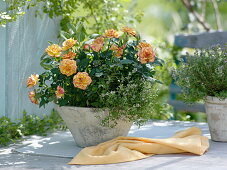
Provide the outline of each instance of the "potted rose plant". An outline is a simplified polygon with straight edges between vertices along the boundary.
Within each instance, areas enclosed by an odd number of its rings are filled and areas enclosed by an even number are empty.
[[[161,65],[162,61],[156,57],[155,53],[152,46],[144,41],[141,41],[139,35],[134,29],[127,27],[123,27],[121,33],[113,29],[106,30],[102,35],[94,34],[86,38],[86,33],[83,27],[78,28],[72,26],[71,33],[62,33],[65,40],[61,46],[53,43],[47,47],[44,54],[41,58],[41,65],[46,71],[39,75],[35,74],[31,75],[27,81],[27,86],[35,89],[29,92],[29,97],[32,103],[38,104],[41,107],[50,102],[54,102],[59,113],[65,122],[74,137],[76,144],[83,147],[96,144],[113,138],[118,136],[127,135],[128,132],[133,122],[140,124],[151,118],[154,101],[154,96],[151,92],[153,87],[153,83],[157,81],[153,77],[155,73],[155,65]]]
[[[192,103],[201,100],[205,101],[205,107],[208,120],[209,130],[210,128],[211,136],[212,140],[217,141],[223,141],[227,142],[227,87],[227,48],[225,47],[216,46],[209,49],[205,49],[197,50],[193,56],[187,55],[186,59],[186,63],[182,64],[175,72],[175,78],[178,85],[182,88],[183,96],[186,102]]]

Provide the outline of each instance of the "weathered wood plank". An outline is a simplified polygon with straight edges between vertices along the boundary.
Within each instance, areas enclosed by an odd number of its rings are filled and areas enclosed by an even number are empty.
[[[169,88],[170,95],[171,94],[177,94],[182,92],[180,91],[182,91],[180,87],[174,84],[171,84]]]
[[[227,31],[223,31],[225,32],[207,32],[198,34],[190,35],[176,35],[175,38],[174,44],[179,47],[196,48],[207,48],[213,45],[217,45],[218,44],[223,45],[227,43]]]
[[[191,105],[187,105],[187,104],[181,101],[177,100],[169,100],[168,103],[173,106],[176,110],[181,111],[196,112],[205,112],[205,108],[204,104],[197,104],[199,103]]]
[[[2,116],[6,116],[5,105],[5,63],[6,55],[5,57],[6,51],[5,52],[6,33],[6,28],[4,27],[0,27],[0,60],[1,58],[0,67],[0,117]],[[6,7],[5,2],[1,1],[0,2],[0,10],[5,10]]]

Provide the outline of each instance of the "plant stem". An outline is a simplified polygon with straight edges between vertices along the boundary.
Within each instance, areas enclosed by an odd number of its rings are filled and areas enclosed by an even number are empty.
[[[204,20],[205,20],[206,12],[206,0],[203,0],[202,3],[202,9],[201,16],[203,19]]]
[[[190,12],[193,14],[197,21],[198,22],[200,23],[207,32],[209,32],[211,28],[210,27],[204,20],[204,18],[193,9],[192,5],[191,5],[189,0],[181,0],[181,1],[188,10]]]
[[[92,15],[96,23],[96,25],[100,25],[99,24],[98,20],[94,12],[93,8],[88,1],[87,5],[89,8],[91,13],[91,17]],[[100,30],[99,27],[97,27],[99,33]]]
[[[216,0],[210,0],[213,6],[215,16],[216,20],[217,30],[223,30],[221,21],[220,16],[219,10]]]

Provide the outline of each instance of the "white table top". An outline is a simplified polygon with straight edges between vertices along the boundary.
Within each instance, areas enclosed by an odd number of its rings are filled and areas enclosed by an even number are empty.
[[[81,149],[75,145],[72,137],[68,131],[62,132],[62,131],[51,134],[46,137],[33,136],[20,144],[5,148],[0,148],[0,169],[46,169],[50,170],[55,169],[67,169],[94,170],[92,169],[101,170],[119,170],[123,169],[127,170],[134,169],[158,169],[162,170],[169,169],[167,170],[188,169],[197,169],[206,168],[206,170],[212,169],[219,170],[227,170],[227,143],[216,142],[210,141],[210,147],[208,152],[201,156],[197,156],[188,154],[179,154],[157,155],[141,160],[123,163],[104,165],[90,165],[86,166],[74,165],[67,165],[71,158],[77,154]],[[140,128],[133,126],[129,132],[129,136],[155,138],[164,138],[172,136],[175,132],[194,126],[200,127],[203,131],[203,135],[210,137],[208,127],[206,123],[185,122],[179,121],[152,121]]]

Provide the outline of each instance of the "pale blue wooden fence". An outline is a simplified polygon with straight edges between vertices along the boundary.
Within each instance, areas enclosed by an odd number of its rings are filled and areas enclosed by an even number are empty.
[[[5,28],[0,28],[0,96],[0,116],[6,116],[14,120],[21,117],[23,110],[26,110],[29,114],[33,113],[39,115],[45,114],[49,114],[54,105],[49,105],[44,109],[40,109],[37,105],[31,104],[27,96],[28,90],[26,87],[26,80],[29,75],[33,73],[40,73],[43,71],[39,65],[40,57],[48,44],[48,41],[58,42],[57,37],[59,30],[59,19],[50,19],[47,15],[43,14],[42,17],[35,17],[35,8],[34,8],[27,11],[25,16],[22,17],[15,22],[7,24]],[[0,7],[5,9],[5,4],[1,1]]]
[[[6,79],[5,74],[5,58],[6,42],[5,44],[6,40],[6,28],[1,28],[0,26],[0,116],[4,115],[5,113],[5,77]],[[1,0],[0,3],[0,10],[5,10],[6,6]]]

